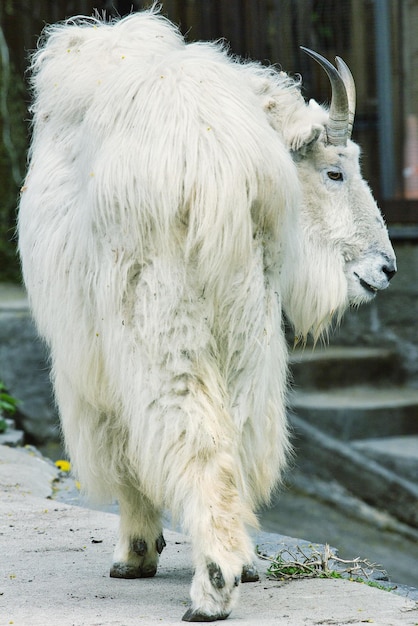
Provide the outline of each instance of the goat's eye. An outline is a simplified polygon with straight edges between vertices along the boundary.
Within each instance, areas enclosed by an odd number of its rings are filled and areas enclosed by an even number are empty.
[[[327,172],[327,174],[328,178],[333,181],[343,181],[343,176],[342,172],[338,171],[333,171],[331,170]]]

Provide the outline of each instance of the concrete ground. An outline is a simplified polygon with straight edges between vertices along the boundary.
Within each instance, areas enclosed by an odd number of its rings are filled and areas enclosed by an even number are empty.
[[[184,535],[168,530],[164,532],[168,544],[162,555],[159,570],[155,578],[138,580],[122,580],[110,578],[108,572],[117,533],[118,515],[67,504],[51,499],[53,486],[59,474],[53,464],[24,449],[12,449],[0,445],[0,626],[11,624],[18,626],[115,626],[179,624],[189,602],[189,587],[192,575],[190,543]],[[266,575],[267,561],[259,560],[260,582],[242,585],[239,605],[232,611],[229,621],[244,626],[252,624],[290,626],[336,625],[372,623],[376,626],[418,625],[418,593],[412,589],[401,595],[363,584],[339,579],[310,579],[287,581],[270,580]],[[263,534],[263,548],[273,554],[293,539]]]

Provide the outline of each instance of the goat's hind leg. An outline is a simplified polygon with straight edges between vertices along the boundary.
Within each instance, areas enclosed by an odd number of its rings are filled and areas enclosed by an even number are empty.
[[[208,464],[190,469],[193,478],[191,484],[184,485],[187,493],[184,503],[185,524],[192,538],[194,556],[195,570],[190,593],[193,606],[183,615],[183,621],[194,622],[207,622],[226,619],[238,598],[238,589],[244,564],[251,562],[253,555],[253,548],[245,527],[245,521],[251,522],[253,517],[241,500],[235,485],[234,473],[231,469],[232,460],[228,454],[221,453]]]
[[[159,556],[166,544],[162,533],[161,518],[161,512],[155,508],[149,500],[134,488],[125,488],[119,492],[120,518],[119,539],[115,549],[113,563],[110,570],[110,577],[130,579],[151,577],[156,574]]]
[[[117,453],[117,444],[112,438],[118,439],[114,432],[112,417],[101,413],[82,396],[77,394],[76,390],[65,373],[55,365],[55,393],[60,406],[63,427],[67,447],[81,483],[88,493],[101,499],[107,498],[111,495],[118,497],[120,508],[120,522],[119,539],[114,552],[114,559],[109,576],[121,578],[134,578],[155,576],[159,557],[165,543],[162,533],[161,513],[127,478],[123,486],[118,483],[111,485],[110,493],[107,482],[98,480],[97,476],[105,476],[108,469],[114,462],[111,456],[104,454],[102,450]],[[99,439],[105,443],[99,450],[93,443]]]

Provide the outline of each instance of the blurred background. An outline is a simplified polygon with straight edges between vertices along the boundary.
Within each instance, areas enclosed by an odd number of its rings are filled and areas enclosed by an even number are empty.
[[[179,25],[189,41],[222,38],[228,42],[233,53],[279,66],[291,74],[302,74],[305,97],[327,102],[330,96],[329,82],[323,70],[299,50],[300,45],[312,48],[331,60],[339,54],[351,68],[357,86],[357,107],[353,138],[363,149],[363,171],[385,216],[398,259],[398,273],[387,292],[380,294],[371,305],[348,313],[326,347],[292,351],[293,390],[290,417],[293,425],[296,456],[284,487],[270,508],[260,514],[263,529],[335,545],[347,559],[360,555],[383,563],[394,581],[418,587],[418,336],[418,0],[162,0],[161,12]],[[45,25],[75,15],[90,15],[96,10],[107,19],[145,8],[151,3],[132,0],[2,0],[0,7],[0,386],[0,413],[3,397],[10,395],[20,401],[13,421],[4,402],[3,413],[7,419],[0,440],[11,445],[24,442],[36,445],[54,459],[61,455],[57,417],[51,396],[46,355],[31,322],[20,280],[14,233],[17,199],[24,175],[30,129],[28,109],[29,99],[25,73],[28,57]]]

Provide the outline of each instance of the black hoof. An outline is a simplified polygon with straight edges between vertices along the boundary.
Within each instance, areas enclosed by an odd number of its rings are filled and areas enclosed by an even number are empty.
[[[166,542],[162,534],[160,534],[156,541],[156,549],[159,555],[160,554],[161,554],[164,548],[165,546],[166,548]]]
[[[141,578],[149,578],[154,577],[157,571],[157,567],[155,566],[149,566],[145,568],[142,568],[141,573]]]
[[[153,565],[143,568],[139,566],[134,566],[123,563],[114,563],[110,570],[110,577],[115,578],[126,579],[149,578],[155,576],[157,571],[157,567]]]
[[[209,615],[193,611],[190,607],[183,616],[182,621],[191,622],[210,622],[227,619],[229,613],[225,614]]]
[[[140,567],[136,566],[129,565],[125,563],[114,563],[110,570],[110,577],[114,578],[127,579],[133,579],[142,577],[142,571]]]
[[[220,568],[217,564],[212,562],[208,564],[207,568],[208,570],[210,580],[213,586],[218,589],[221,589],[225,587],[225,581],[222,572]]]
[[[253,582],[257,582],[259,579],[259,575],[257,570],[254,564],[251,564],[243,566],[241,577],[241,581],[242,583]]]

